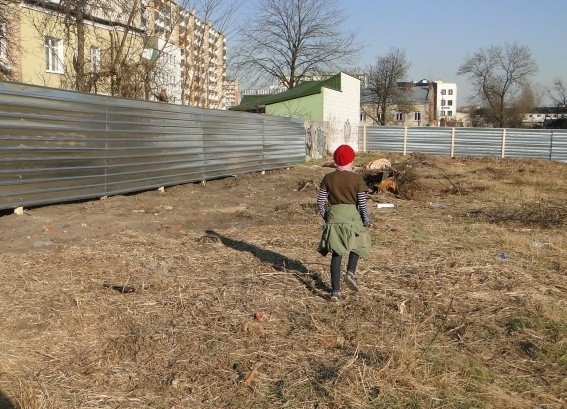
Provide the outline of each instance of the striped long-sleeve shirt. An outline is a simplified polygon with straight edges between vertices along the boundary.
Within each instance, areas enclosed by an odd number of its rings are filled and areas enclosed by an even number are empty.
[[[327,204],[332,205],[337,204],[351,204],[356,205],[360,213],[364,226],[369,226],[372,224],[367,203],[366,189],[366,185],[363,179],[360,175],[353,172],[345,171],[337,171],[326,174],[321,183],[317,199],[317,207],[322,217],[326,220]]]

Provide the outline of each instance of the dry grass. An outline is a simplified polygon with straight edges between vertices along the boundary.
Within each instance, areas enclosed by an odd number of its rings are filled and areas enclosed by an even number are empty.
[[[564,408],[567,404],[567,228],[567,165],[547,162],[458,158],[453,160],[418,154],[407,157],[388,156],[403,179],[400,195],[373,194],[374,248],[370,258],[359,263],[361,292],[349,293],[345,302],[338,304],[328,302],[328,260],[315,253],[321,223],[314,209],[316,186],[326,170],[315,162],[297,168],[173,188],[162,195],[153,192],[92,202],[31,209],[27,219],[12,215],[0,217],[0,229],[32,235],[32,223],[45,230],[68,231],[86,222],[92,229],[77,229],[68,240],[63,233],[47,247],[4,248],[0,256],[0,314],[3,319],[0,346],[0,407],[41,408]],[[375,202],[395,203],[394,209],[377,209]],[[358,158],[359,163],[382,156],[377,153]]]

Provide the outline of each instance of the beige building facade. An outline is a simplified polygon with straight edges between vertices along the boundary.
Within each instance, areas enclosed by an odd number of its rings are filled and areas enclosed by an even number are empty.
[[[407,82],[398,84],[398,87],[405,88],[404,105],[391,104],[387,106],[385,122],[387,126],[454,126],[457,121],[456,115],[457,103],[456,105],[457,86],[453,83],[445,83],[438,81],[421,80],[417,82]],[[363,91],[361,106],[361,123],[365,125],[379,125],[382,119],[382,113],[378,113],[378,106],[371,94]]]
[[[30,84],[139,99],[154,100],[211,108],[224,108],[223,88],[226,74],[226,40],[223,34],[213,29],[211,25],[198,19],[195,13],[180,8],[178,4],[170,0],[130,1],[118,3],[107,0],[97,1],[81,10],[67,9],[57,0],[31,1],[13,1],[13,17],[0,19],[0,79],[23,82]]]

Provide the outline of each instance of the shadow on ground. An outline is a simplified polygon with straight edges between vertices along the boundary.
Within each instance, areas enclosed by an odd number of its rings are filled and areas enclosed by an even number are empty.
[[[12,403],[10,399],[8,399],[1,391],[0,394],[0,409],[18,409],[18,407],[14,404]]]
[[[270,263],[276,271],[285,271],[293,273],[298,280],[313,294],[322,298],[326,298],[331,290],[329,286],[323,281],[318,273],[311,271],[299,261],[288,257],[270,250],[264,249],[244,241],[240,240],[236,240],[221,234],[213,230],[207,230],[206,233],[209,237],[217,237],[223,245],[236,250],[250,253],[264,263]]]

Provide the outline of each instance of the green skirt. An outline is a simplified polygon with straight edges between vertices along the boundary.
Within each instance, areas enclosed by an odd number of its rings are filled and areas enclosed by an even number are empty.
[[[323,227],[321,238],[318,249],[319,253],[325,256],[329,253],[334,253],[342,256],[350,252],[354,252],[362,258],[366,258],[370,255],[371,241],[370,235],[364,226],[359,211],[355,205],[340,204],[330,206],[327,213],[327,219],[326,223]]]

